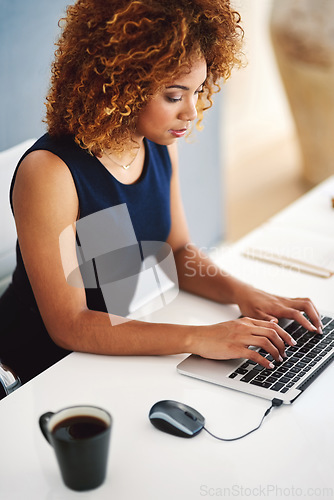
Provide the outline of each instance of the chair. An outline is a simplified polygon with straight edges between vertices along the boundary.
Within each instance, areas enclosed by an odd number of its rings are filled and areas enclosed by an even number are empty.
[[[20,380],[18,376],[8,367],[0,362],[0,400],[6,396],[11,393],[22,385]]]
[[[10,282],[16,259],[15,255],[16,231],[14,219],[10,209],[9,196],[9,190],[12,177],[16,166],[21,157],[24,153],[35,141],[35,139],[30,139],[0,153],[0,297]],[[21,386],[21,382],[18,376],[8,367],[0,362],[0,399],[11,393],[16,389]],[[0,336],[1,334],[1,317],[0,319]]]

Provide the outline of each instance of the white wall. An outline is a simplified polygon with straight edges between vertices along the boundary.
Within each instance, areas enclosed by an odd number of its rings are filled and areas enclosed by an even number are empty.
[[[55,48],[53,43],[58,35],[58,19],[64,15],[66,6],[69,2],[65,0],[0,0],[1,13],[0,18],[0,63],[1,67],[0,94],[2,98],[0,120],[0,150],[6,149],[32,137],[37,137],[45,132],[45,126],[42,122],[45,112],[44,102],[49,84],[50,68]]]

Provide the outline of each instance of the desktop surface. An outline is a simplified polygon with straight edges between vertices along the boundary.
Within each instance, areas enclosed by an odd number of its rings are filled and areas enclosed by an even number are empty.
[[[209,430],[223,437],[234,437],[246,432],[258,424],[269,403],[264,400],[178,375],[174,368],[183,356],[174,356],[159,358],[110,358],[83,354],[73,354],[61,362],[61,370],[51,369],[21,389],[21,394],[14,394],[2,401],[0,415],[2,452],[0,461],[2,470],[0,488],[1,498],[13,500],[43,498],[74,498],[75,494],[62,484],[52,448],[47,444],[38,427],[38,418],[44,411],[55,411],[68,405],[88,403],[105,408],[112,414],[114,420],[107,480],[104,485],[94,491],[93,498],[142,499],[193,499],[212,496],[208,492],[218,488],[241,489],[269,488],[272,484],[285,491],[298,488],[304,492],[302,497],[307,499],[306,490],[332,487],[332,472],[334,464],[332,449],[334,408],[330,397],[334,372],[334,366],[329,367],[325,376],[318,379],[300,399],[290,406],[273,410],[258,431],[242,440],[231,443],[218,442],[205,433],[188,440],[160,432],[149,423],[148,414],[152,404],[162,399],[173,399],[187,404],[204,415]]]
[[[333,467],[334,415],[333,391],[334,363],[329,366],[294,404],[274,408],[259,430],[241,440],[229,443],[221,442],[202,432],[190,440],[160,432],[149,422],[149,411],[153,404],[163,399],[179,401],[195,409],[204,416],[207,428],[216,435],[228,438],[241,435],[257,426],[270,403],[263,399],[177,374],[176,366],[187,356],[118,357],[73,353],[4,399],[0,403],[0,471],[0,498],[6,500],[47,500],[83,498],[129,500],[194,500],[204,498],[315,498],[330,499],[334,497]],[[96,405],[109,411],[114,419],[106,483],[92,492],[76,493],[66,488],[62,483],[53,450],[45,440],[39,428],[38,419],[43,413],[76,404]],[[292,296],[310,296],[321,310],[333,310],[334,278],[324,279],[245,258],[241,255],[242,241],[221,255],[222,267],[241,278],[274,293]],[[236,306],[224,306],[181,292],[177,298],[165,308],[148,315],[148,321],[202,324],[235,319],[240,312]]]

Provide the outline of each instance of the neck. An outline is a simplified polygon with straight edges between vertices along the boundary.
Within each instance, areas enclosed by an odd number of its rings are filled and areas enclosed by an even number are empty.
[[[138,146],[131,146],[120,153],[114,152],[111,150],[104,150],[103,153],[108,160],[114,165],[122,168],[127,171],[136,161],[143,146],[143,142],[140,142]]]

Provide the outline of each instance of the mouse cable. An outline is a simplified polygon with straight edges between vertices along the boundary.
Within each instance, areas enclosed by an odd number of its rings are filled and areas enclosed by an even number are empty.
[[[254,432],[260,428],[265,418],[270,412],[272,408],[281,406],[283,402],[282,400],[274,398],[271,405],[265,412],[258,426],[257,427],[238,437],[232,438],[224,438],[218,437],[212,433],[204,426],[203,429],[210,435],[214,438],[223,441],[235,441],[243,438]]]

